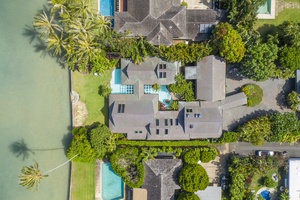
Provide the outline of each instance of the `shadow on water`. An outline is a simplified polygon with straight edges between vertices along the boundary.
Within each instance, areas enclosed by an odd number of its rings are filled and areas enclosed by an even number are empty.
[[[22,159],[23,161],[29,158],[30,154],[34,154],[38,151],[42,152],[43,151],[50,151],[61,150],[63,149],[66,155],[67,149],[71,140],[71,133],[70,131],[62,137],[62,147],[54,148],[41,148],[37,149],[31,148],[28,147],[27,144],[23,138],[10,144],[8,147],[10,152],[12,152],[17,158],[22,157]]]

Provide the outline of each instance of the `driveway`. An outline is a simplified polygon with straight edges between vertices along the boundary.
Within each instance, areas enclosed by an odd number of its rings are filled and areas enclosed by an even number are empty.
[[[280,143],[265,143],[264,146],[255,146],[250,143],[242,142],[238,142],[236,143],[230,143],[229,146],[229,151],[231,152],[235,152],[241,155],[245,155],[254,154],[255,151],[258,150],[265,150],[280,151],[280,152],[284,151],[288,151],[288,156],[291,157],[300,157],[300,148],[299,144],[292,145],[288,144],[284,144],[280,145]]]
[[[253,118],[278,111],[283,112],[292,111],[286,106],[285,99],[286,95],[294,89],[295,80],[291,79],[287,80],[279,79],[268,80],[263,82],[256,82],[252,80],[243,78],[243,77],[238,75],[234,69],[228,69],[226,77],[227,94],[234,94],[239,92],[242,86],[248,83],[254,83],[258,85],[263,89],[264,95],[262,102],[258,106],[252,107],[243,106],[231,109],[223,112],[223,129],[226,130],[233,131],[237,126],[242,124],[248,121]]]

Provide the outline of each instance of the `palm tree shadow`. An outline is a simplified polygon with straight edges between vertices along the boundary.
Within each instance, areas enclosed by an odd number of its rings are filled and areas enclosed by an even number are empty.
[[[31,152],[31,154],[35,154],[35,151],[49,151],[65,149],[64,147],[56,148],[52,148],[38,149],[34,149],[28,148],[26,143],[25,142],[23,138],[18,141],[14,142],[13,143],[9,145],[9,149],[12,153],[16,155],[17,158],[21,156],[23,161],[29,157]]]
[[[12,153],[16,155],[17,158],[21,156],[23,161],[29,157],[30,153],[35,154],[32,150],[28,148],[26,143],[25,143],[23,138],[18,141],[14,142],[10,145],[9,144],[9,149]]]
[[[34,41],[39,37],[40,37],[40,35],[38,31],[32,26],[26,25],[24,29],[23,30],[23,34],[21,34],[27,37],[29,37],[29,40],[30,44]]]

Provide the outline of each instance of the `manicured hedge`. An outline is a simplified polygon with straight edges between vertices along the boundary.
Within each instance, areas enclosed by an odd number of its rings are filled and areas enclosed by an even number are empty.
[[[263,97],[263,90],[258,85],[254,84],[248,84],[242,87],[242,91],[244,92],[247,97],[247,106],[248,106],[252,107],[257,105],[262,101]]]
[[[181,193],[177,200],[200,200],[200,199],[196,194],[192,193],[182,192],[184,193]]]
[[[151,147],[181,147],[204,146],[208,146],[212,144],[207,140],[196,140],[178,141],[146,141],[140,140],[142,141],[130,140],[120,140],[116,141],[117,145],[125,145],[132,146]]]

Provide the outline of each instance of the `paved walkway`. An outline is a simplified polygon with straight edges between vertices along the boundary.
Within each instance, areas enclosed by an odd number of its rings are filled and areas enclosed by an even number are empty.
[[[245,79],[242,77],[237,75],[233,69],[228,70],[226,82],[227,88],[227,94],[231,94],[238,93],[243,85],[249,83],[253,83],[257,84],[262,88],[264,92],[264,96],[262,101],[258,106],[252,107],[243,106],[231,109],[223,112],[223,129],[226,130],[233,131],[239,125],[248,121],[253,118],[278,111],[283,112],[292,111],[287,107],[285,99],[287,94],[291,92],[294,88],[294,79],[285,80],[281,79],[268,80],[263,82],[256,82],[249,79]]]

